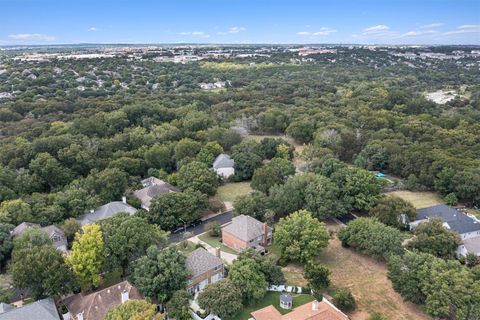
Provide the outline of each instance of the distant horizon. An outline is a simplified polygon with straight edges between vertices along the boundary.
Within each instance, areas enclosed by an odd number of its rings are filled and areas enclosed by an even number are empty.
[[[313,44],[404,45],[480,45],[480,1],[474,0],[345,0],[331,1],[309,0],[209,0],[201,2],[194,0],[171,1],[125,0],[92,0],[72,1],[50,0],[0,0],[3,15],[0,21],[0,46],[78,44],[86,43],[103,44],[192,44]]]

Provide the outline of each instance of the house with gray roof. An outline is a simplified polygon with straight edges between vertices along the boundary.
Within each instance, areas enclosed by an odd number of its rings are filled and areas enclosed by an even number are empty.
[[[6,310],[2,313],[0,313],[0,320],[27,320],[31,319],[52,320],[60,320],[60,317],[54,302],[52,298],[46,298],[48,299],[39,300],[35,302],[25,305],[19,308],[13,308]]]
[[[222,228],[222,242],[227,246],[238,251],[242,251],[248,248],[252,248],[260,252],[264,252],[266,246],[270,245],[272,241],[273,232],[272,228],[252,217],[247,215],[240,215],[233,218],[230,224],[227,225]]]
[[[220,251],[217,249],[217,255],[214,255],[203,248],[199,248],[187,254],[186,261],[186,265],[191,275],[187,285],[187,291],[192,294],[202,290],[208,285],[223,279],[224,275],[224,265],[222,260],[220,257]]]
[[[27,230],[33,228],[39,228],[46,233],[47,233],[50,238],[57,249],[63,252],[67,253],[67,240],[65,234],[61,229],[54,225],[50,225],[45,227],[41,227],[36,224],[24,222],[14,228],[11,232],[12,237],[16,237],[21,235]]]
[[[416,219],[410,225],[411,230],[415,229],[417,225],[430,219],[437,218],[443,220],[444,227],[455,232],[460,236],[462,243],[457,250],[457,255],[465,255],[468,253],[473,253],[480,257],[480,220],[457,209],[443,204],[430,207],[418,209]]]
[[[150,177],[143,180],[142,181],[143,188],[139,190],[134,191],[134,195],[141,201],[141,207],[148,211],[151,204],[152,199],[157,196],[162,194],[174,192],[177,192],[181,191],[177,188],[164,181],[154,177]]]
[[[229,178],[229,177],[234,175],[235,172],[234,167],[234,161],[229,155],[225,154],[219,154],[213,163],[213,169],[217,174],[219,176],[224,179]]]
[[[127,204],[125,196],[121,201],[115,201],[111,202],[92,210],[88,213],[82,216],[77,219],[82,226],[95,223],[98,221],[106,219],[114,216],[120,213],[126,213],[132,215],[136,213],[137,209]]]

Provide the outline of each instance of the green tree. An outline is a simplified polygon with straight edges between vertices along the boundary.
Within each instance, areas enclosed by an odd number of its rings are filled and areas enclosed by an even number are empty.
[[[145,152],[144,156],[146,163],[150,168],[163,169],[168,172],[170,172],[174,169],[173,152],[173,148],[172,144],[155,144],[149,149]]]
[[[156,312],[157,314],[155,305],[145,300],[128,300],[128,301],[119,305],[113,309],[109,310],[104,320],[131,320],[154,319]]]
[[[72,243],[75,237],[76,233],[80,232],[81,228],[80,224],[77,220],[73,218],[69,218],[62,223],[61,228],[64,232],[66,237],[69,244]]]
[[[17,225],[23,222],[33,222],[34,220],[32,213],[31,206],[20,199],[15,200],[9,200],[5,201],[0,204],[0,222],[8,223],[10,224]]]
[[[341,200],[341,192],[337,185],[330,180],[329,178],[321,176],[317,176],[314,180],[309,183],[304,191],[306,207],[306,209],[313,213],[317,218],[334,217],[338,217],[344,215],[347,211]]]
[[[325,224],[313,217],[311,213],[305,210],[299,210],[284,218],[282,218],[276,226],[274,236],[274,242],[280,249],[282,259],[306,263],[311,261],[319,254],[321,249],[326,247],[330,238],[327,230]]]
[[[208,142],[202,147],[200,151],[197,155],[196,158],[199,162],[204,162],[207,166],[211,167],[216,157],[224,152],[222,146],[215,142]]]
[[[383,258],[386,259],[393,255],[402,255],[404,251],[402,244],[403,236],[399,230],[385,225],[374,218],[365,218],[361,217],[349,222],[346,227],[341,229],[338,233],[338,237],[341,241],[343,246],[352,247],[361,252],[369,255],[377,259]]]
[[[100,272],[104,262],[104,244],[101,229],[99,225],[94,224],[84,226],[83,230],[83,234],[78,233],[72,247],[70,254],[67,259],[67,261],[83,289],[89,289],[97,286],[100,280]]]
[[[389,159],[389,155],[385,147],[378,143],[371,143],[366,146],[357,156],[355,160],[355,165],[368,170],[376,170],[381,171],[387,168]]]
[[[34,247],[45,246],[49,246],[53,245],[53,241],[46,232],[39,227],[35,226],[26,230],[20,235],[14,239],[14,249],[17,250],[26,249],[30,249]]]
[[[198,300],[200,307],[208,313],[212,313],[224,319],[229,319],[243,308],[242,301],[242,293],[238,288],[229,278],[223,279],[206,287],[198,296]]]
[[[305,278],[309,281],[309,285],[312,289],[316,290],[320,290],[328,287],[330,284],[329,276],[331,274],[328,268],[322,265],[310,262],[306,265],[305,270]]]
[[[256,169],[252,178],[251,187],[264,193],[268,193],[269,189],[273,186],[279,184],[283,184],[289,176],[295,174],[295,168],[291,162],[287,160],[280,158],[275,158],[262,167]]]
[[[409,248],[418,250],[422,252],[429,253],[441,258],[454,258],[457,249],[461,242],[461,240],[458,234],[448,229],[443,226],[443,220],[434,218],[426,222],[423,222],[418,225],[414,231],[415,238],[409,242],[408,246]]]
[[[138,260],[134,265],[132,276],[133,283],[140,291],[143,295],[151,299],[157,299],[162,302],[168,301],[175,291],[185,288],[189,274],[186,268],[184,255],[173,247],[168,247],[160,251],[155,245],[147,249],[147,254]]]
[[[106,266],[111,270],[121,267],[124,274],[130,262],[139,258],[145,254],[148,247],[152,245],[166,244],[167,240],[166,234],[157,226],[150,224],[145,220],[136,216],[130,216],[126,214],[122,214],[100,221],[104,242]]]
[[[185,138],[181,140],[175,145],[174,151],[174,155],[175,159],[177,162],[177,164],[184,159],[189,158],[194,158],[198,154],[201,149],[201,145],[200,143],[189,138]]]
[[[298,142],[303,144],[311,142],[313,138],[314,128],[314,127],[311,121],[305,120],[299,120],[293,122],[287,127],[286,132],[287,134],[293,138]]]
[[[68,183],[73,178],[73,173],[68,169],[64,167],[59,163],[57,159],[53,157],[48,153],[40,153],[36,155],[35,159],[32,160],[29,165],[29,169],[35,174],[40,177],[49,188],[51,190],[57,187],[62,186]]]
[[[280,284],[285,282],[285,278],[282,271],[280,266],[277,265],[277,258],[272,255],[265,256],[250,248],[248,248],[240,253],[237,258],[237,260],[251,259],[255,260],[261,271],[263,273],[268,284]]]
[[[177,320],[191,320],[192,318],[190,313],[189,302],[189,295],[185,289],[181,289],[176,291],[175,291],[169,301],[167,302],[166,307],[167,313],[169,318],[173,318]]]
[[[256,154],[252,153],[242,152],[237,153],[233,153],[232,157],[234,161],[235,176],[235,180],[242,181],[251,179],[256,169],[262,165],[262,161],[261,157]]]
[[[201,162],[194,161],[181,167],[177,175],[177,183],[179,187],[183,190],[190,189],[201,192],[208,195],[215,195],[218,185],[218,181],[217,176],[214,171],[210,170],[208,166]]]
[[[365,210],[370,210],[375,204],[380,196],[381,184],[375,176],[367,171],[362,169],[350,169],[346,178],[345,185],[339,187],[343,189],[345,203],[349,203],[354,209],[362,211]]]
[[[319,176],[312,173],[305,173],[303,174],[299,174],[289,177],[283,185],[276,185],[269,189],[269,206],[278,214],[282,215],[294,212],[305,208],[306,204],[306,189],[309,184],[319,178]]]
[[[12,249],[13,249],[13,242],[10,233],[14,226],[9,224],[4,223],[0,223],[0,268],[4,269],[3,268],[10,257]]]
[[[356,303],[354,298],[350,290],[345,288],[344,288],[336,290],[333,296],[333,304],[337,307],[343,311],[347,312],[355,310],[356,306]]]
[[[230,267],[228,277],[236,287],[240,289],[244,302],[251,303],[264,297],[268,283],[267,282],[259,264],[253,258],[247,258],[239,260],[235,260]]]
[[[184,192],[175,192],[162,194],[154,198],[148,212],[143,212],[142,215],[146,217],[150,223],[154,223],[159,225],[162,230],[171,230],[180,225],[191,222],[201,217],[202,211],[207,208],[208,202],[207,196],[197,191],[186,191]]]
[[[411,221],[414,221],[417,213],[415,208],[411,203],[404,200],[398,197],[392,196],[386,196],[381,198],[373,208],[369,212],[370,216],[377,218],[381,222],[389,226],[394,227],[400,229],[406,229]]]
[[[254,191],[248,194],[238,197],[234,202],[233,206],[234,210],[233,212],[234,216],[242,215],[249,215],[263,222],[265,217],[264,217],[268,207],[268,199],[262,192]]]

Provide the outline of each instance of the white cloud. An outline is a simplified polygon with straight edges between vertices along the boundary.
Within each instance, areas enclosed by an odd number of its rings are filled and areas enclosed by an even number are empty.
[[[442,35],[450,35],[468,33],[480,33],[480,25],[460,25],[462,26],[458,26],[455,30],[447,32],[446,32]]]
[[[216,33],[219,35],[224,35],[237,33],[241,32],[246,31],[246,28],[242,27],[238,27],[234,26],[235,27],[230,27],[227,31],[219,32]]]
[[[93,32],[94,32],[99,30],[95,27],[91,27],[87,30]]]
[[[375,25],[377,26],[373,26],[363,29],[363,34],[372,34],[385,33],[389,31],[390,29],[388,26],[384,25]]]
[[[203,38],[209,38],[210,36],[210,35],[202,31],[194,31],[190,32],[180,32],[177,34],[184,36],[191,36]]]
[[[417,31],[411,31],[406,33],[401,36],[406,37],[411,37],[427,35],[436,34],[438,33],[438,31],[432,30],[419,30]]]
[[[443,23],[430,23],[432,24],[423,25],[418,28],[421,29],[429,29],[436,28],[440,27],[444,25]]]
[[[319,31],[313,32],[305,31],[297,32],[297,35],[302,36],[318,37],[319,36],[327,36],[333,33],[338,32],[336,31],[338,30],[325,27],[321,27]]]
[[[56,38],[53,36],[42,34],[36,34],[38,33],[30,34],[26,33],[24,34],[16,34],[8,35],[8,37],[16,40],[23,41],[54,41]]]

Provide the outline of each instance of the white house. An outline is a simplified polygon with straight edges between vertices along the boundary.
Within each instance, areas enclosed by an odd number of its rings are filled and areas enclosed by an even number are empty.
[[[234,167],[234,161],[229,155],[225,154],[222,154],[218,155],[213,164],[213,168],[217,175],[225,179],[230,177],[230,176],[234,175],[235,172]]]
[[[439,218],[443,220],[445,228],[449,229],[457,233],[460,237],[462,242],[457,251],[457,256],[464,256],[468,253],[472,253],[480,257],[480,220],[472,216],[466,214],[456,209],[446,205],[441,204],[435,206],[424,208],[417,210],[416,220],[410,223],[410,229],[413,230],[421,223],[433,218]]]

